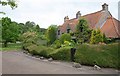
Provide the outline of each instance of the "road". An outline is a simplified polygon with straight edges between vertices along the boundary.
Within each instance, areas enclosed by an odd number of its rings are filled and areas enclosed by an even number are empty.
[[[3,53],[2,51],[2,74],[117,74],[118,71],[114,69],[107,68],[103,68],[100,70],[93,70],[93,67],[83,66],[81,67],[83,68],[78,68],[80,69],[72,67],[72,63],[57,61],[52,61],[52,62],[45,60],[41,60],[38,58],[33,57],[29,55],[22,53],[24,52],[12,51],[8,52],[4,51]]]

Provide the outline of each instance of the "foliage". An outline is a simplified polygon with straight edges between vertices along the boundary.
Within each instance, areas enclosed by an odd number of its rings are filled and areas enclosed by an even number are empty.
[[[101,45],[103,44],[99,45],[94,45],[84,44],[77,47],[77,49],[75,57],[75,61],[85,65],[90,65],[94,66],[95,64],[101,67],[109,67],[118,68],[119,67],[120,69],[120,65],[117,63],[120,62],[118,52],[119,52],[118,48],[119,50],[118,45],[118,43],[112,43],[114,44]]]
[[[44,46],[38,45],[40,46],[38,46],[34,44],[33,44],[29,46],[27,46],[28,52],[32,54],[33,55],[37,55],[42,56],[47,58],[48,56],[49,58],[49,54],[54,51],[54,49],[50,47],[47,47],[47,48]]]
[[[90,38],[90,35],[91,31],[88,26],[87,20],[83,19],[85,18],[80,18],[78,23],[76,27],[76,30],[75,35],[77,39],[77,41],[79,41],[80,43],[87,42],[88,42]]]
[[[36,32],[28,32],[24,33],[21,37],[22,42],[25,43],[31,43],[36,44],[37,40],[38,40],[38,36],[37,36]]]
[[[95,29],[97,30],[93,30],[91,34],[90,42],[91,44],[95,44],[101,42],[105,42],[106,40],[105,34],[102,34],[100,30],[101,29]]]
[[[4,18],[2,18],[2,39],[4,43],[5,48],[6,47],[8,42],[16,42],[17,39],[18,41],[19,33],[19,27],[17,23],[16,22],[12,22],[10,18],[6,17]]]
[[[61,45],[60,40],[55,40],[55,41],[52,46],[56,49],[61,47]]]
[[[33,22],[28,21],[24,24],[23,29],[23,33],[27,32],[28,31],[32,32],[36,30],[35,27],[37,25]]]
[[[70,41],[69,42],[71,41],[71,37],[70,34],[65,33],[61,35],[60,39],[59,39],[61,44],[62,44],[66,41]]]
[[[60,48],[56,50],[51,53],[50,52],[50,57],[52,57],[54,59],[59,60],[63,60],[70,61],[70,47],[64,47]]]
[[[53,42],[55,41],[57,36],[56,37],[57,27],[56,25],[52,25],[50,26],[49,26],[46,32],[46,35],[48,43],[49,44],[55,43]]]
[[[36,27],[36,32],[40,33],[41,32],[40,29],[39,25],[36,25],[35,29]]]
[[[97,65],[101,67],[108,67],[117,68],[119,67],[120,68],[119,62],[120,63],[119,57],[120,59],[118,52],[119,52],[118,43],[112,43],[114,44],[110,44],[104,45],[106,44],[96,45],[92,45],[86,44],[78,45],[77,48],[75,55],[75,62],[80,62],[78,63],[86,65],[90,65],[92,66],[96,64]],[[38,46],[34,44],[27,46],[27,48],[29,52],[30,53],[34,55],[42,56],[48,58],[52,57],[53,59],[57,60],[61,60],[70,61],[70,51],[71,47],[70,46],[62,47],[55,49],[51,47],[42,46],[40,45]]]
[[[17,8],[17,4],[16,4],[15,0],[11,0],[3,1],[0,0],[0,4],[3,6],[5,6],[9,5],[12,9]],[[5,12],[1,11],[0,12],[1,14],[5,14]]]
[[[0,18],[0,43],[2,43],[2,20]]]
[[[0,47],[0,50],[3,51],[20,51],[22,48],[21,43],[8,43],[8,47]]]

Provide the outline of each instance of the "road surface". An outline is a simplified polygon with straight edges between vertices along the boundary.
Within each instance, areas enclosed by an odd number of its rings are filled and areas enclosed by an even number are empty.
[[[2,51],[2,74],[117,74],[118,72],[117,70],[108,68],[103,68],[100,70],[93,70],[93,67],[83,66],[81,67],[83,68],[78,68],[80,69],[72,67],[72,63],[65,62],[55,61],[50,62],[50,61],[45,60],[41,60],[38,58],[33,57],[29,55],[22,53],[24,52],[12,51],[8,52],[4,51],[3,53]]]

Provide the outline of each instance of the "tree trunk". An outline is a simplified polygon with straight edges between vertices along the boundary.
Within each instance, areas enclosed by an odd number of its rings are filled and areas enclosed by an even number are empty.
[[[7,41],[4,42],[4,47],[7,47]]]

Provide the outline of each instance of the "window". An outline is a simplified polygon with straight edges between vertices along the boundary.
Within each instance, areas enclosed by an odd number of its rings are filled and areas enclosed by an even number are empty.
[[[70,29],[67,29],[67,33],[70,33]]]
[[[60,30],[58,30],[58,35],[60,35]]]

